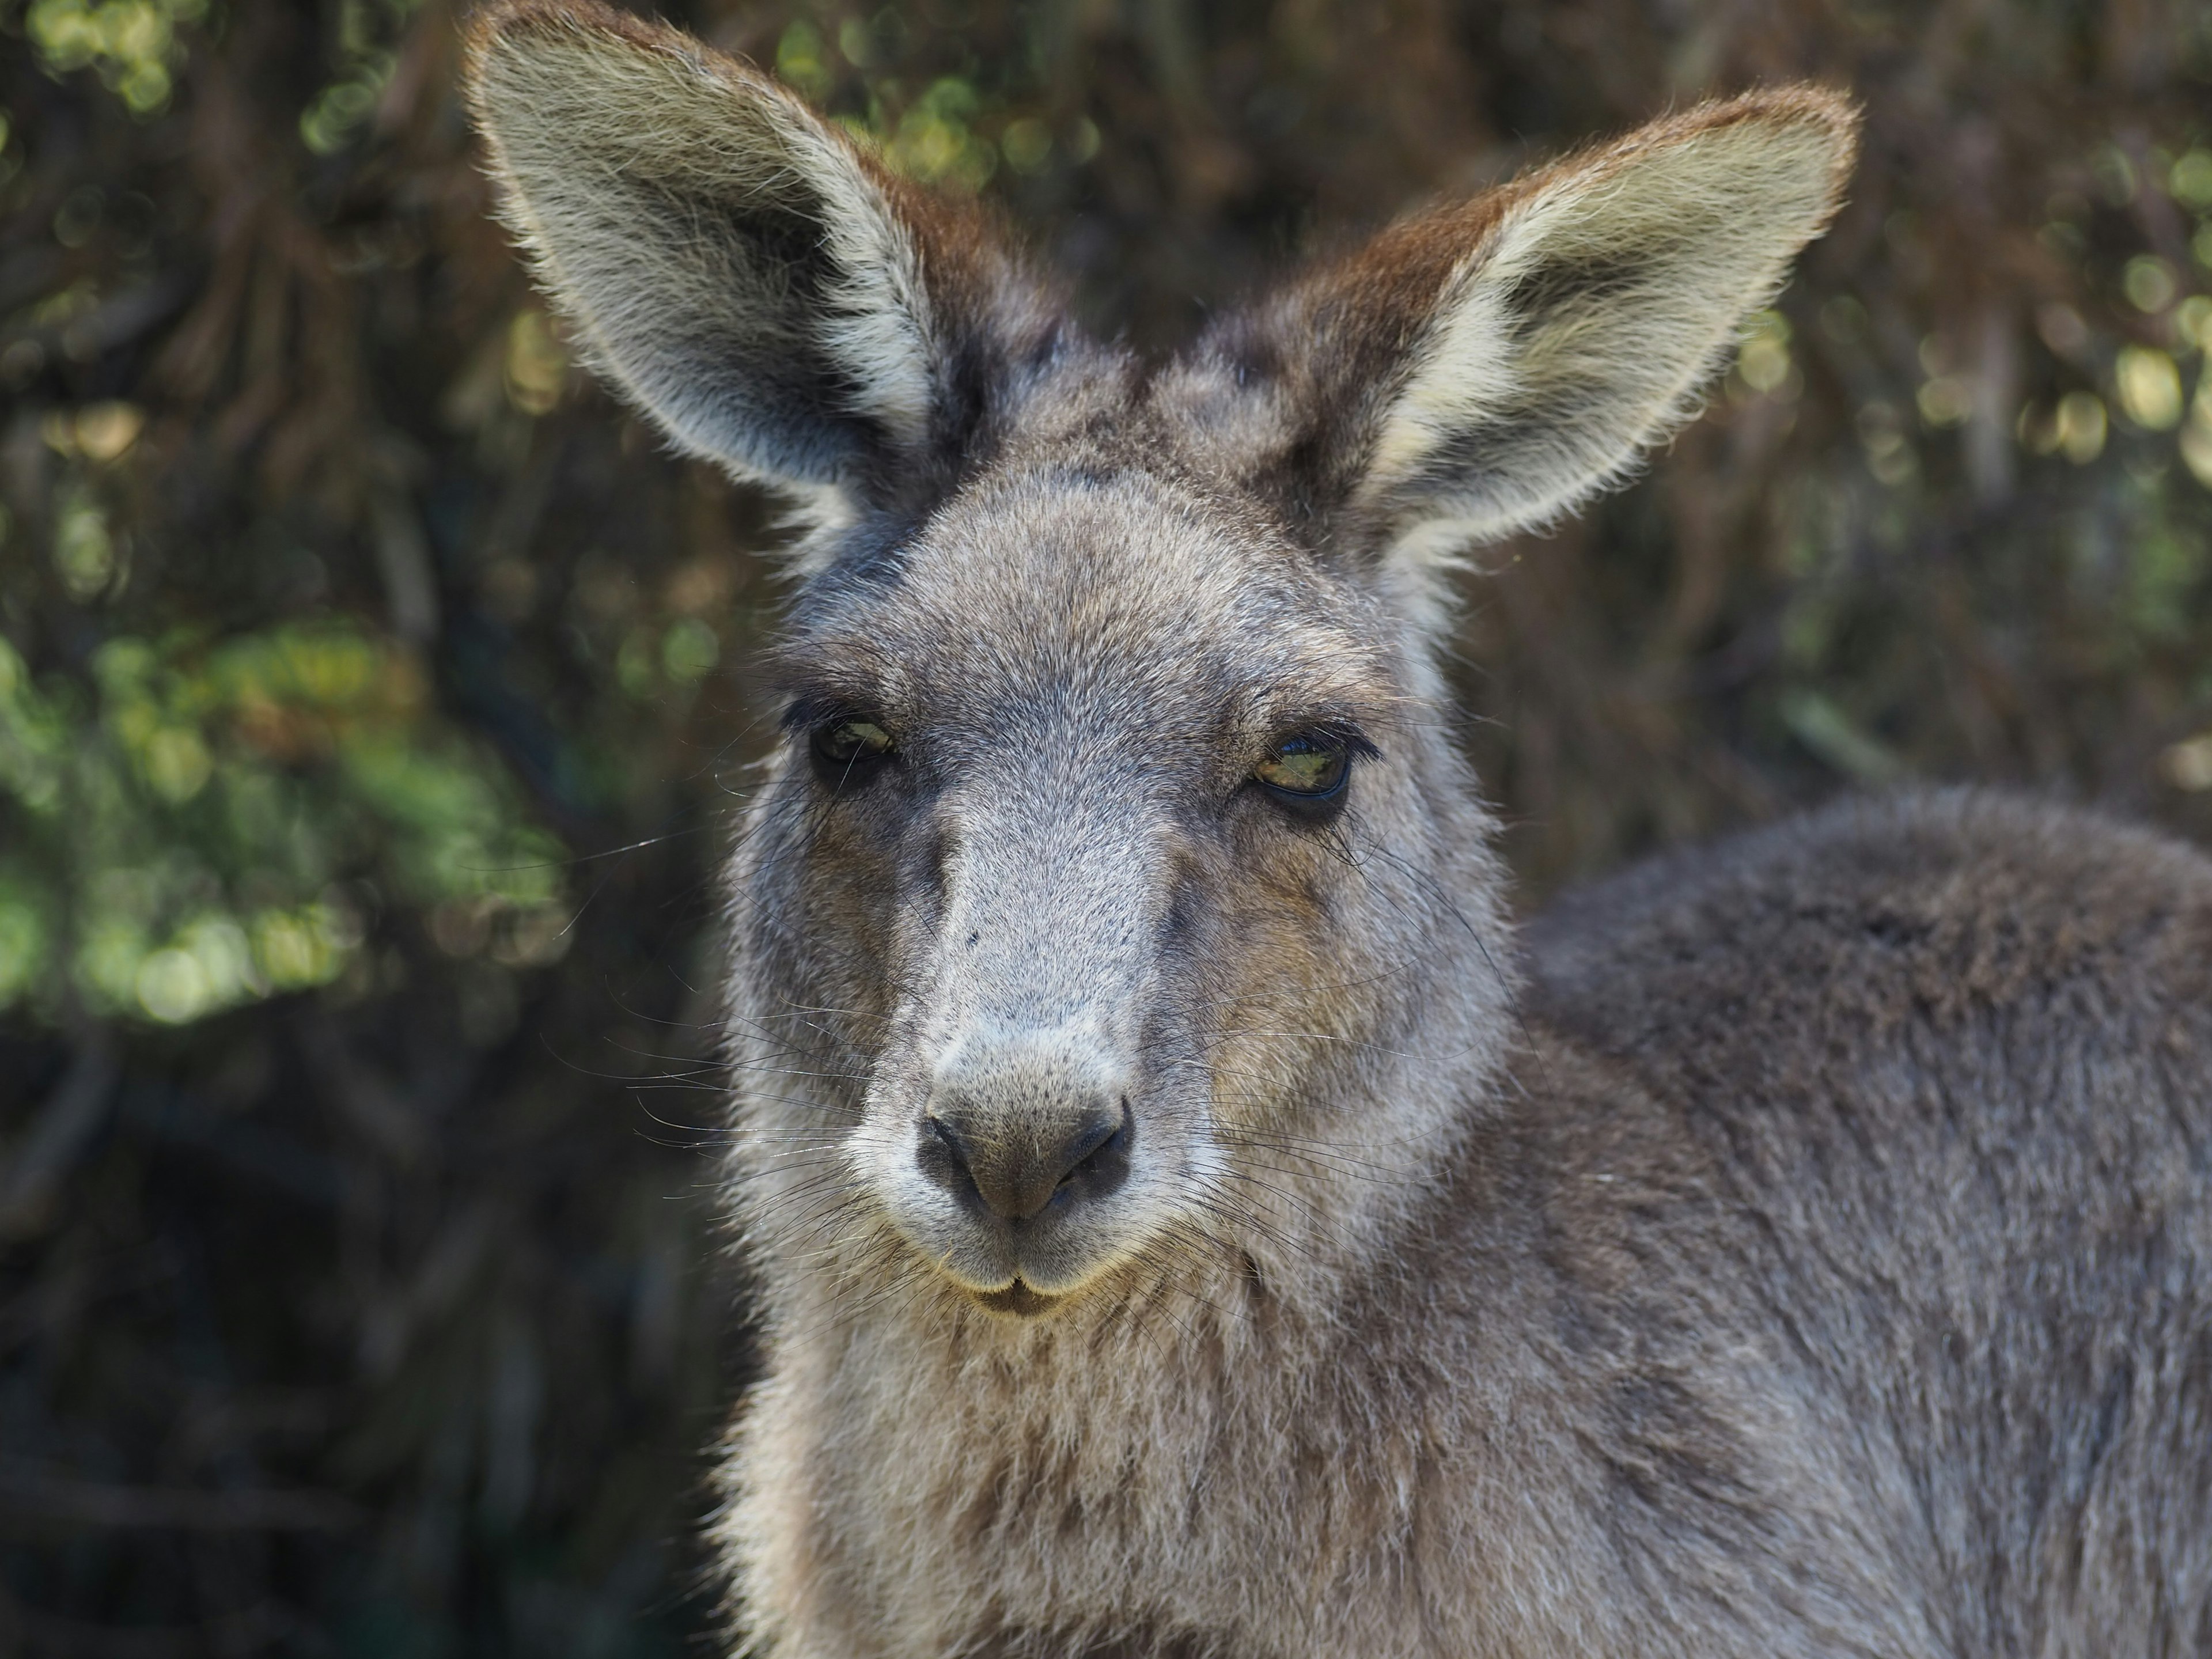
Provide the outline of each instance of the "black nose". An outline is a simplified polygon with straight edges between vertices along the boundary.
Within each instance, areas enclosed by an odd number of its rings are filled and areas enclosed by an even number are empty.
[[[933,1178],[1000,1220],[1021,1223],[1052,1207],[1110,1194],[1127,1179],[1134,1135],[1133,1119],[1125,1100],[1113,1109],[1086,1111],[1071,1124],[990,1123],[949,1102],[939,1103],[924,1121],[920,1157],[922,1168]]]

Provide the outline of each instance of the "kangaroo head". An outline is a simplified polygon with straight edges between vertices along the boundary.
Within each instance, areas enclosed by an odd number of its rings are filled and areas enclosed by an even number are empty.
[[[1164,365],[1090,341],[975,210],[922,195],[773,82],[674,33],[587,3],[496,6],[475,26],[470,87],[510,221],[595,363],[684,448],[797,496],[805,520],[788,626],[774,664],[783,726],[734,855],[734,1029],[755,1227],[779,1240],[769,1277],[907,1275],[914,1297],[966,1299],[1014,1316],[1290,1259],[1320,1260],[1387,1210],[1402,1181],[1466,1130],[1506,1030],[1500,884],[1476,793],[1443,729],[1433,666],[1452,566],[1470,546],[1550,520],[1619,477],[1686,415],[1740,325],[1832,212],[1852,146],[1853,113],[1837,96],[1797,87],[1705,106],[1465,202],[1429,211],[1221,322]]]

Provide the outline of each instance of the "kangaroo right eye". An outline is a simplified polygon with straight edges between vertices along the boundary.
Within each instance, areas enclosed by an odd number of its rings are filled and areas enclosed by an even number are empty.
[[[1346,746],[1321,733],[1302,733],[1280,741],[1256,769],[1254,776],[1279,797],[1310,802],[1332,798],[1341,789],[1349,771],[1350,754]]]
[[[816,759],[833,778],[848,775],[886,757],[892,750],[892,738],[880,726],[864,719],[848,718],[826,723],[814,730],[811,746]]]

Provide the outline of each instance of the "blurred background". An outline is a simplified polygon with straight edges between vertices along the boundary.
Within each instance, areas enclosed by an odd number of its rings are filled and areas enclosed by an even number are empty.
[[[741,1285],[718,1254],[708,1045],[717,848],[757,744],[746,664],[774,613],[769,507],[659,446],[576,371],[495,228],[454,93],[456,8],[447,0],[0,0],[0,1652],[85,1656],[700,1653],[714,1621],[693,1545],[706,1453],[746,1366]],[[1469,745],[1504,811],[1528,901],[1663,843],[1764,818],[1848,787],[1969,776],[2037,787],[2212,836],[2212,13],[2185,0],[843,0],[695,1],[669,15],[781,74],[921,179],[987,198],[1074,279],[1095,326],[1160,348],[1293,255],[1715,90],[1808,74],[1854,88],[1869,120],[1850,205],[1772,312],[1757,318],[1711,407],[1632,489],[1548,538],[1498,549],[1472,592],[1458,654]]]

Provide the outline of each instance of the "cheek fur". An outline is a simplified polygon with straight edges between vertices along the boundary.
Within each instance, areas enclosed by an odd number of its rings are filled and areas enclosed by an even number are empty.
[[[1206,1042],[1218,1112],[1225,1122],[1252,1121],[1296,1108],[1356,1054],[1371,1022],[1368,1013],[1378,964],[1369,907],[1373,899],[1359,871],[1343,857],[1340,842],[1278,833],[1243,838],[1233,878],[1218,883],[1206,960],[1209,981],[1203,1001],[1214,1013]]]
[[[852,1047],[861,1053],[873,1052],[896,1004],[900,869],[896,847],[888,847],[854,815],[834,810],[825,814],[817,802],[811,805],[807,826],[811,840],[793,897],[794,933],[815,1017],[846,1034]]]

